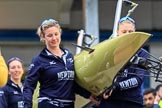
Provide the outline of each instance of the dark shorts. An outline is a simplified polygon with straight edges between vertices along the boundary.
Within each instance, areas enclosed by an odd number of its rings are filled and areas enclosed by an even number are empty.
[[[44,101],[38,103],[38,108],[74,108],[74,102],[68,103],[66,103],[55,101],[44,100]]]

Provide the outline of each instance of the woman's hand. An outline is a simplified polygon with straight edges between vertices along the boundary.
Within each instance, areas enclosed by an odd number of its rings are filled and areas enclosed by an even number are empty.
[[[111,95],[113,91],[113,89],[111,90],[107,93],[103,93],[103,97],[104,99],[108,99]]]
[[[160,97],[157,95],[156,95],[154,100],[154,104],[158,104],[160,100]]]
[[[95,104],[98,105],[100,104],[100,100],[99,99],[98,100],[96,96],[92,95],[88,98]]]

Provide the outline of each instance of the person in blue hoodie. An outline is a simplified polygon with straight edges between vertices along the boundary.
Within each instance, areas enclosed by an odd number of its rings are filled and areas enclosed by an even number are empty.
[[[113,88],[108,94],[106,93],[103,94],[103,99],[102,99],[98,108],[143,108],[143,98],[142,91],[141,87],[144,79],[144,74],[148,71],[144,68],[146,67],[139,66],[138,64],[132,64],[134,65],[129,64],[124,67],[124,68],[120,70],[119,74],[116,76],[115,81],[113,85]],[[119,20],[118,32],[117,30],[117,32],[118,36],[122,36],[124,34],[135,32],[135,22],[132,18],[128,17],[124,17]],[[139,57],[145,58],[145,59],[149,57],[148,53],[141,48],[135,55],[136,57],[141,58]]]
[[[25,81],[23,94],[24,96],[24,104],[25,108],[32,108],[32,98],[34,90],[36,87],[38,81],[40,84],[39,91],[38,104],[38,108],[74,108],[75,94],[76,93],[78,93],[87,98],[91,97],[90,96],[90,93],[83,89],[75,83],[75,76],[74,61],[72,53],[67,49],[60,46],[61,40],[61,35],[62,31],[60,26],[58,22],[53,19],[47,19],[42,22],[42,24],[38,27],[37,32],[38,36],[39,36],[41,41],[45,43],[45,47],[39,54],[34,57],[31,64],[27,75]]]
[[[9,59],[7,63],[8,67],[9,79],[7,83],[4,87],[0,88],[0,107],[3,108],[24,108],[23,97],[22,88],[23,90],[22,76],[24,72],[24,69],[23,62],[20,58],[16,57],[12,57],[14,58]]]

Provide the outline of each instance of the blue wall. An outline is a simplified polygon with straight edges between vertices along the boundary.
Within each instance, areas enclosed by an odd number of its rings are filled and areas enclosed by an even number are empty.
[[[0,30],[0,41],[39,41],[39,38],[36,33],[36,30]],[[77,36],[78,36],[77,30],[63,30],[62,39],[62,41],[75,41],[77,40]],[[162,41],[162,32],[159,32],[154,31],[150,32],[146,32],[149,33],[153,34],[153,35],[150,40],[151,42],[155,42]],[[102,41],[108,38],[112,33],[111,31],[100,31],[100,41]]]

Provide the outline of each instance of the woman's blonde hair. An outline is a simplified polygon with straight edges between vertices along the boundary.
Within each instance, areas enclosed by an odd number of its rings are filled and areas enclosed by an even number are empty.
[[[44,36],[44,30],[48,30],[47,29],[54,26],[55,27],[59,29],[61,34],[62,32],[62,30],[60,26],[56,20],[52,19],[48,19],[44,20],[40,26],[39,26],[37,30],[37,34],[40,38],[40,41],[44,41],[42,39]]]
[[[135,25],[136,27],[135,22],[136,21],[132,18],[128,16],[124,16],[126,17],[122,17],[119,21],[118,24],[118,28],[119,30],[119,25],[123,23],[129,23],[133,25],[134,27],[134,29],[136,29]]]

